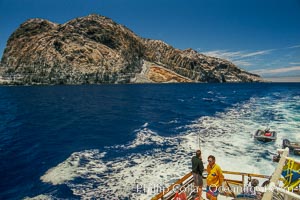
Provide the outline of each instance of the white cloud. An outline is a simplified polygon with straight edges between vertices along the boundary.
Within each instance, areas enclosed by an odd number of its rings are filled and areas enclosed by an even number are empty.
[[[244,66],[249,66],[253,65],[252,61],[255,57],[265,55],[275,50],[276,49],[271,49],[267,50],[263,50],[251,52],[247,51],[234,51],[222,50],[218,50],[202,52],[201,53],[209,56],[221,58],[229,60],[233,62],[234,64]]]
[[[265,50],[248,53],[246,53],[240,56],[243,58],[246,57],[251,57],[255,56],[268,54],[273,51],[275,50],[273,49],[269,49],[271,50]]]
[[[268,49],[270,50],[265,50],[250,52],[240,51],[236,51],[218,50],[203,52],[200,53],[210,56],[228,59],[236,59],[240,58],[251,57],[255,56],[268,54],[272,51],[274,51],[274,49]]]
[[[229,58],[233,58],[241,55],[241,52],[237,51],[235,52],[231,52],[223,50],[217,50],[213,51],[201,52],[202,53],[209,56],[223,58],[227,59]]]
[[[286,47],[290,49],[296,48],[300,48],[300,45],[293,45],[295,46]]]
[[[299,71],[300,73],[300,66],[289,66],[291,67],[286,67],[274,69],[261,69],[250,71],[253,73],[264,75],[271,75],[284,73],[291,72]]]
[[[242,53],[240,51],[232,52],[224,50],[216,50],[212,51],[202,52],[201,53],[206,55],[209,56],[221,58],[226,59],[232,60],[231,59],[236,57],[240,57]]]
[[[242,60],[236,60],[238,61],[234,61],[234,65],[235,64],[239,66],[250,66],[253,64],[248,61]]]
[[[256,74],[260,74],[262,76],[290,76],[295,75],[299,76],[300,72],[300,63],[298,58],[299,54],[300,44],[296,44],[279,48],[273,49],[266,49],[254,51],[244,50],[239,51],[221,50],[216,50],[200,52],[209,56],[216,57],[228,60],[232,62],[236,65],[241,67]]]
[[[293,65],[300,65],[300,62],[291,62],[288,64]]]

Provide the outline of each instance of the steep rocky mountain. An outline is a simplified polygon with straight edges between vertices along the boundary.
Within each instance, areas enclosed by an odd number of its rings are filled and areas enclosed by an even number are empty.
[[[245,71],[239,68],[232,63],[222,59],[206,56],[191,49],[181,50],[175,48],[161,41],[156,40],[144,39],[138,36],[126,27],[116,23],[110,19],[99,15],[90,15],[88,16],[74,19],[64,24],[57,24],[41,19],[31,19],[25,22],[11,35],[9,39],[1,61],[0,70],[0,83],[5,84],[82,84],[117,83],[172,82],[252,82],[263,81],[259,76]]]

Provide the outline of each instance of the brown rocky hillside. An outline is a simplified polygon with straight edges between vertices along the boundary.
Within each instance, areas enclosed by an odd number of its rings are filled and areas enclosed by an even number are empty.
[[[110,19],[99,15],[90,15],[88,16],[74,19],[64,24],[57,24],[41,19],[31,19],[25,22],[11,35],[9,39],[1,61],[0,70],[0,83],[5,84],[89,84],[112,83],[177,82],[252,82],[263,81],[259,76],[245,71],[239,68],[232,63],[222,59],[205,56],[191,49],[181,50],[175,48],[161,41],[156,40],[144,39],[138,36],[126,27],[116,23]]]

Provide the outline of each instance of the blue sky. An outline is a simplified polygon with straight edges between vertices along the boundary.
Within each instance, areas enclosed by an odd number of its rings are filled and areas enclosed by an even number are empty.
[[[0,0],[0,56],[2,56],[8,37],[26,20],[32,18],[41,18],[58,23],[64,23],[74,18],[85,16],[89,14],[99,14],[110,18],[119,23],[124,25],[142,37],[162,40],[176,48],[183,49],[192,48],[202,53],[217,57],[226,58],[245,70],[259,74],[265,77],[274,77],[297,76],[300,82],[300,0],[180,0],[83,0]]]

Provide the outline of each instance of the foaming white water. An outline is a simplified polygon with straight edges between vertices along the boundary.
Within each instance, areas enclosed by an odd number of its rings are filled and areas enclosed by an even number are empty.
[[[50,200],[55,199],[51,197],[53,196],[45,195],[38,195],[38,196],[30,198],[31,197],[25,197],[24,200]]]
[[[300,114],[292,106],[299,106],[299,101],[293,101],[287,97],[279,101],[274,101],[269,98],[253,98],[243,104],[238,104],[234,107],[223,113],[218,113],[213,117],[204,117],[199,119],[192,124],[188,126],[189,130],[189,134],[185,136],[189,146],[196,148],[195,143],[199,134],[202,142],[200,146],[206,158],[210,153],[216,156],[219,164],[226,170],[265,174],[269,176],[277,165],[271,162],[272,157],[276,152],[277,148],[281,148],[282,139],[287,138],[294,140],[300,140],[298,132],[300,132],[299,122],[300,120]],[[253,135],[256,129],[268,127],[278,132],[278,138],[275,143],[263,144],[258,142],[253,139]]]
[[[160,136],[156,133],[150,130],[144,126],[143,127],[145,128],[138,130],[137,131],[136,139],[134,139],[131,143],[124,147],[128,149],[130,148],[134,148],[141,145],[153,144],[162,145],[165,139],[164,138]]]
[[[61,163],[57,166],[48,170],[45,175],[42,176],[41,179],[44,182],[49,182],[53,184],[54,185],[61,184],[68,181],[72,180],[75,178],[77,178],[85,176],[93,176],[94,172],[96,174],[101,173],[106,170],[106,165],[100,159],[104,157],[105,153],[101,153],[100,154],[98,150],[85,150],[87,151],[73,153],[68,159]]]
[[[148,199],[154,194],[151,189],[151,185],[159,185],[167,187],[169,184],[177,179],[188,171],[187,160],[181,158],[186,156],[186,152],[183,151],[178,144],[177,138],[164,138],[159,136],[154,132],[146,128],[142,128],[137,133],[137,138],[132,142],[127,145],[114,147],[111,149],[130,149],[142,145],[165,144],[171,147],[163,151],[159,148],[152,149],[148,154],[132,153],[125,157],[121,157],[105,162],[102,159],[105,153],[101,153],[96,150],[93,150],[73,153],[67,160],[55,167],[49,170],[41,178],[42,181],[54,184],[67,184],[76,196],[78,195],[85,199],[97,198],[104,199],[122,199],[126,198],[135,199]],[[82,183],[74,183],[75,178],[81,178]]]
[[[146,123],[141,127],[146,127],[150,124]]]
[[[287,138],[299,141],[300,123],[300,114],[293,109],[299,105],[299,100],[286,98],[276,101],[269,98],[253,98],[242,104],[238,104],[224,112],[218,113],[212,117],[202,117],[184,127],[186,131],[176,137],[163,137],[148,128],[148,123],[144,124],[140,129],[136,130],[136,137],[132,142],[120,146],[106,147],[107,151],[124,152],[126,156],[120,156],[113,159],[107,158],[105,153],[93,150],[78,152],[74,153],[65,161],[47,172],[41,179],[52,184],[67,184],[75,195],[79,195],[83,199],[149,199],[157,193],[159,189],[167,186],[190,171],[190,160],[196,149],[201,148],[203,153],[203,158],[205,162],[208,155],[212,154],[216,156],[217,162],[223,170],[237,171],[270,175],[276,166],[271,160],[277,149],[281,147],[282,138]],[[253,139],[254,132],[259,128],[264,128],[268,126],[279,133],[276,143],[262,144]],[[154,146],[143,153],[131,151],[137,148]],[[77,178],[81,178],[80,182],[73,181]]]

